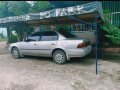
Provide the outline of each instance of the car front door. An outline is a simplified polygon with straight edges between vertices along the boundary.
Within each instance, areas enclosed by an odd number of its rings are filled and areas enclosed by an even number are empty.
[[[56,32],[52,31],[44,31],[46,32],[42,32],[41,37],[41,38],[38,44],[38,49],[40,50],[38,50],[40,55],[45,56],[50,56],[52,51],[56,46],[58,38],[58,36]]]
[[[22,54],[29,55],[38,56],[38,42],[40,38],[41,33],[40,32],[36,32],[38,33],[35,33],[27,37],[27,40],[23,41],[22,44],[21,51],[24,53]]]

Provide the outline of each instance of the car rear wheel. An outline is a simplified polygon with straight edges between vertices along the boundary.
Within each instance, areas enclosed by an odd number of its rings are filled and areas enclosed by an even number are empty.
[[[17,59],[21,58],[20,57],[20,53],[18,49],[19,48],[14,47],[12,50],[12,56]]]
[[[66,55],[64,51],[60,50],[57,50],[53,52],[53,61],[54,59],[55,63],[60,64],[65,64],[67,61]]]

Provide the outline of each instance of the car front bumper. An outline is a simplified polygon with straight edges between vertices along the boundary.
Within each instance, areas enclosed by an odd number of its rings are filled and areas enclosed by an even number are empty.
[[[11,46],[8,47],[8,52],[11,53]]]

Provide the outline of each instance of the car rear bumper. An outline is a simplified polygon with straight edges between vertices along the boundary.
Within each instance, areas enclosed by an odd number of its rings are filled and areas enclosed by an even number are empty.
[[[68,57],[83,57],[89,54],[91,50],[91,45],[88,46],[83,48],[72,49],[68,49],[67,51]]]

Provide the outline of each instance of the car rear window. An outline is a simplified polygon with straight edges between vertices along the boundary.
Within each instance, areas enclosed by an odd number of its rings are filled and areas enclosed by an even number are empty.
[[[59,30],[58,32],[64,36],[64,37],[69,38],[77,38],[77,36],[68,31],[64,30]]]

